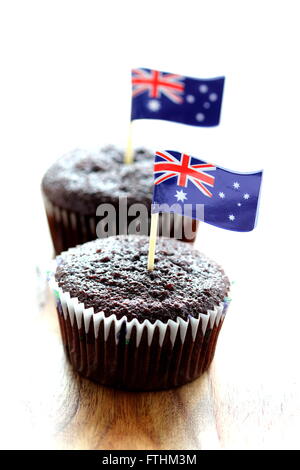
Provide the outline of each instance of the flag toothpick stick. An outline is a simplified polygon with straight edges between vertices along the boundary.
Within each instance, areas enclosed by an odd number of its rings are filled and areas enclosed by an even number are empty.
[[[134,153],[132,141],[132,123],[131,121],[129,128],[129,132],[127,146],[124,156],[124,163],[127,164],[131,164],[133,161],[134,157]]]
[[[157,233],[158,223],[159,217],[159,213],[152,213],[151,216],[151,226],[149,242],[148,261],[148,270],[151,271],[154,269],[154,264],[155,252]]]

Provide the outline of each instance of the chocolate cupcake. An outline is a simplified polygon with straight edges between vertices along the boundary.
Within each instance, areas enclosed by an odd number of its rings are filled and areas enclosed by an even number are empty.
[[[143,204],[147,213],[146,223],[140,226],[140,234],[148,234],[150,229],[150,213],[152,198],[153,176],[153,155],[150,151],[143,149],[136,150],[134,162],[128,165],[123,163],[124,156],[122,152],[113,147],[107,147],[98,151],[90,152],[83,150],[76,150],[67,154],[54,163],[46,173],[42,182],[42,189],[48,222],[56,254],[82,243],[113,234],[127,234],[129,225],[134,223],[138,214],[127,215],[127,208],[137,203]],[[179,232],[175,237],[187,241],[194,241],[197,223],[195,220],[185,218],[175,214],[164,214],[160,220],[160,233],[164,234],[162,227],[170,228],[170,237]],[[109,204],[115,212],[115,223],[109,229],[105,226],[107,218],[104,205],[102,212],[96,210],[100,204]],[[185,236],[188,228],[192,236]]]
[[[213,358],[218,335],[222,325],[228,304],[229,280],[217,264],[185,243],[173,239],[159,238],[157,242],[154,271],[147,271],[148,236],[113,236],[102,240],[97,240],[69,250],[57,258],[57,266],[51,282],[57,301],[57,308],[62,337],[67,355],[75,370],[85,377],[102,384],[129,390],[156,390],[179,386],[195,379],[208,368]]]

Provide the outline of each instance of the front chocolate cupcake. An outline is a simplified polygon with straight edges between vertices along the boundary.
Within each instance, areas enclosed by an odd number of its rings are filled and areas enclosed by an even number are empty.
[[[90,242],[64,253],[57,258],[57,267],[52,284],[57,300],[57,307],[62,337],[68,357],[74,368],[82,375],[104,385],[131,390],[157,390],[181,385],[193,380],[208,368],[213,358],[217,339],[226,311],[229,280],[217,264],[186,244],[176,240],[158,238],[154,271],[147,271],[148,236],[117,236]]]

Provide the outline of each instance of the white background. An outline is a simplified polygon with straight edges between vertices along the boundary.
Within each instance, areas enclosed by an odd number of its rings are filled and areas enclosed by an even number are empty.
[[[224,74],[226,78],[221,125],[217,128],[195,128],[172,123],[143,121],[135,122],[133,142],[157,149],[171,149],[185,151],[233,170],[241,171],[264,170],[260,215],[255,231],[248,233],[235,233],[200,224],[199,247],[224,265],[235,284],[236,296],[235,325],[239,325],[240,335],[234,344],[228,344],[236,361],[244,361],[243,348],[254,348],[250,369],[255,376],[259,362],[264,362],[259,373],[284,391],[291,391],[298,378],[300,309],[299,304],[299,197],[300,193],[299,136],[300,75],[299,66],[299,18],[297,1],[170,1],[166,0],[138,1],[17,1],[1,1],[0,24],[1,69],[0,74],[1,200],[2,276],[2,317],[4,322],[14,319],[15,329],[1,328],[2,344],[6,352],[7,332],[18,335],[20,323],[35,311],[35,265],[47,263],[52,253],[40,193],[40,181],[44,171],[60,155],[76,147],[96,147],[108,143],[126,145],[130,108],[130,69],[135,66],[155,68],[181,74],[205,78]],[[13,399],[9,387],[4,390],[4,404]],[[4,360],[4,377],[12,373]],[[293,408],[290,412],[291,422],[299,411]],[[277,383],[279,371],[283,378]],[[289,339],[280,347],[287,334]]]

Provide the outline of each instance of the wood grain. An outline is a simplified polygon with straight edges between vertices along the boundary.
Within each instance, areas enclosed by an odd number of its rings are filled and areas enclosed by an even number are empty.
[[[65,357],[61,344],[53,300],[49,300],[34,323],[39,340],[38,346],[40,352],[39,359],[34,354],[35,366],[40,365],[39,374],[32,373],[26,405],[32,417],[32,429],[30,442],[27,446],[63,449],[211,449],[232,448],[284,448],[298,444],[298,436],[295,431],[300,422],[295,407],[299,410],[298,387],[284,395],[282,387],[275,389],[270,394],[270,387],[274,386],[270,373],[267,384],[262,375],[250,371],[244,372],[229,357],[226,341],[230,340],[232,323],[231,316],[226,319],[224,329],[221,335],[215,360],[209,371],[196,381],[179,388],[163,392],[137,393],[119,391],[97,385],[79,376],[73,372]],[[50,348],[52,354],[46,354],[45,345]]]
[[[97,385],[73,373],[69,364],[63,356],[62,362],[66,373],[64,386],[60,393],[56,411],[57,419],[54,437],[58,447],[68,449],[200,449],[204,443],[218,447],[218,437],[214,421],[213,404],[211,400],[199,400],[199,396],[205,397],[209,396],[210,382],[210,376],[206,373],[198,380],[186,386],[168,391],[145,393],[124,392]],[[51,300],[44,311],[45,320],[55,315],[53,304]],[[56,336],[60,335],[57,329]]]
[[[123,392],[97,385],[75,374],[65,357],[61,341],[55,306],[49,294],[42,308],[36,309],[31,295],[34,290],[33,279],[27,278],[23,298],[27,310],[15,309],[14,321],[17,327],[12,329],[9,316],[3,316],[2,333],[2,390],[0,403],[1,423],[1,447],[7,449],[152,449],[290,449],[299,448],[300,398],[299,369],[296,362],[300,352],[297,328],[288,328],[289,324],[282,320],[281,310],[272,309],[272,323],[268,314],[260,315],[259,329],[253,312],[253,303],[245,304],[251,274],[232,294],[233,299],[219,337],[215,358],[208,372],[195,381],[182,387],[168,391],[144,393]],[[257,272],[256,294],[262,299],[259,289],[264,274]],[[297,321],[298,309],[292,309],[288,322]]]

